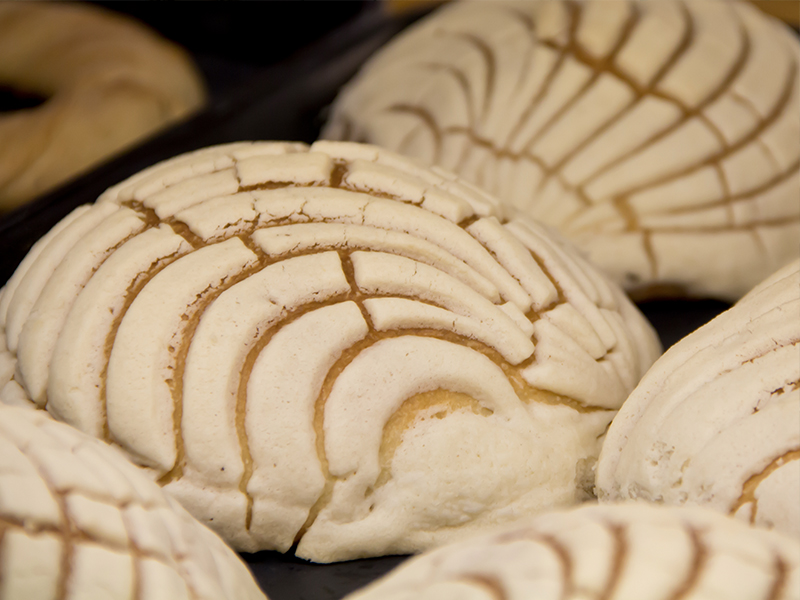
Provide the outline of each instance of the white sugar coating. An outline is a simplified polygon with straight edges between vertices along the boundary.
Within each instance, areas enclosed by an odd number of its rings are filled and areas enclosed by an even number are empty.
[[[67,315],[77,294],[90,278],[94,271],[115,248],[119,244],[142,229],[144,224],[135,212],[124,207],[110,216],[73,246],[50,277],[31,310],[20,335],[18,343],[17,354],[22,360],[20,367],[27,369],[23,376],[28,396],[41,407],[43,403],[47,378],[47,371],[58,336],[63,327]]]
[[[0,405],[0,532],[0,595],[9,600],[59,597],[59,589],[65,598],[96,600],[111,598],[129,599],[137,588],[144,598],[203,598],[223,600],[248,600],[265,599],[243,561],[215,535],[199,523],[122,455],[119,450],[54,420],[45,413]],[[31,507],[53,505],[57,518],[42,520]],[[134,483],[142,493],[119,498],[119,482]],[[197,577],[198,570],[204,572],[204,581]],[[104,481],[109,481],[109,489],[103,489]]]
[[[638,498],[673,504],[703,504],[763,526],[779,528],[795,536],[800,535],[800,505],[795,501],[800,487],[800,345],[800,261],[794,261],[764,281],[730,309],[676,344],[658,360],[629,396],[607,433],[597,468],[597,489],[602,501]]]
[[[507,216],[497,200],[452,174],[372,146],[324,141],[313,145],[264,142],[226,145],[202,150],[158,164],[107,191],[94,207],[79,209],[38,246],[0,293],[0,307],[9,314],[0,327],[0,402],[43,408],[53,417],[117,446],[144,469],[122,477],[106,467],[96,453],[62,433],[51,432],[85,462],[82,468],[28,427],[8,435],[25,443],[58,493],[81,493],[73,501],[77,530],[125,554],[128,540],[165,565],[164,548],[177,543],[153,480],[239,551],[290,550],[317,562],[422,550],[457,536],[591,497],[594,465],[605,430],[622,401],[661,350],[653,329],[626,296],[555,234],[524,216]],[[139,583],[180,597],[185,591],[211,585],[201,569],[179,581],[155,564]],[[0,509],[30,513],[28,519],[53,525],[61,518],[55,497],[24,504],[19,496],[0,491]],[[8,475],[20,489],[37,488],[9,465]],[[100,505],[121,506],[124,529]]]
[[[166,471],[174,466],[176,458],[175,434],[173,424],[173,393],[170,384],[174,370],[175,353],[182,333],[182,326],[190,317],[195,303],[206,293],[242,269],[254,263],[256,256],[237,238],[232,238],[217,245],[209,246],[179,259],[157,274],[133,301],[119,327],[108,363],[107,382],[107,410],[109,427],[114,429],[117,441],[130,452],[137,454],[145,465],[158,467]]]
[[[742,0],[710,0],[705,2],[609,0],[534,2],[500,0],[446,5],[417,21],[372,56],[336,98],[321,137],[331,140],[358,139],[452,171],[515,208],[561,231],[623,287],[644,297],[664,293],[735,300],[797,254],[800,235],[800,43],[791,29]],[[695,260],[697,256],[715,256],[715,260]],[[770,242],[761,241],[767,228]]]
[[[105,419],[101,388],[102,372],[107,359],[105,345],[125,307],[126,295],[119,293],[120,288],[126,290],[135,284],[141,273],[186,253],[191,248],[182,237],[176,234],[166,225],[149,229],[120,246],[95,272],[73,303],[54,348],[50,363],[47,396],[47,409],[56,417],[94,436],[101,436]],[[97,310],[97,306],[104,306],[108,310]]]
[[[587,505],[567,511],[545,513],[517,525],[443,546],[410,560],[367,587],[347,596],[346,600],[387,600],[459,598],[522,600],[585,600],[589,598],[613,598],[619,600],[749,600],[755,598],[782,598],[788,600],[800,599],[800,545],[796,537],[752,527],[739,521],[700,507],[671,507],[639,503],[608,505]]]

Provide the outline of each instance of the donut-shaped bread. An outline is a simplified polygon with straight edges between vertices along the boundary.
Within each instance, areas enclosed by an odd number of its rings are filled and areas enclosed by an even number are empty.
[[[653,366],[624,404],[608,431],[597,467],[598,496],[605,502],[631,498],[674,504],[703,504],[760,525],[780,529],[800,538],[800,260],[796,260],[767,279],[730,309],[670,348]]]
[[[11,209],[53,188],[197,108],[204,100],[204,89],[199,74],[185,52],[137,22],[87,4],[51,2],[2,2],[0,6],[0,85],[45,97],[47,101],[36,107],[0,114],[0,211]]]
[[[554,505],[571,505],[587,496],[601,437],[616,410],[660,351],[652,329],[621,291],[535,222],[504,218],[495,200],[450,175],[367,145],[321,142],[309,148],[301,144],[245,143],[205,149],[158,165],[107,191],[95,205],[78,208],[38,243],[7,284],[0,301],[7,383],[1,395],[6,402],[32,403],[84,431],[119,444],[192,512],[238,549],[288,549],[297,541],[299,555],[322,561],[420,550],[465,530],[478,529]]]
[[[0,598],[7,600],[127,600],[131,598],[182,600],[266,600],[244,563],[218,536],[192,518],[182,507],[125,458],[119,450],[56,421],[45,412],[0,405]]]
[[[348,596],[346,600],[724,600],[797,600],[800,596],[800,544],[796,538],[748,526],[736,520],[699,507],[669,507],[635,503],[619,505],[586,505],[572,510],[544,514],[521,526],[451,544],[410,560],[365,589]]]
[[[748,3],[735,1],[585,1],[457,2],[439,10],[406,31],[374,56],[337,99],[323,137],[370,142],[452,170],[503,200],[561,231],[619,283],[641,296],[686,294],[736,300],[798,253],[800,233],[800,45],[796,34]]]

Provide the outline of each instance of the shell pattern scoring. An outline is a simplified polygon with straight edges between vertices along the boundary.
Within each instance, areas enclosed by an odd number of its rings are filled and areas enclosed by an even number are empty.
[[[363,590],[348,596],[346,600],[532,600],[754,600],[797,600],[800,596],[800,543],[791,537],[748,526],[704,508],[630,505],[586,505],[572,510],[548,513],[503,532],[480,536],[446,546],[407,561],[393,572]]]
[[[761,526],[776,528],[800,538],[800,334],[800,259],[773,274],[727,311],[673,346],[656,362],[624,404],[608,431],[597,466],[597,489],[602,502],[634,498],[671,504],[703,504]]]
[[[190,516],[182,507],[126,459],[122,452],[49,417],[46,412],[0,405],[0,598],[7,600],[71,600],[86,599],[127,600],[266,600],[243,562],[222,540]]]
[[[698,2],[666,0],[568,0],[547,2],[458,2],[434,12],[377,53],[338,97],[323,137],[372,143],[449,169],[512,205],[559,230],[624,287],[639,294],[678,293],[735,300],[795,256],[800,239],[800,47],[796,33],[745,2],[713,0]]]
[[[586,496],[601,437],[620,404],[661,350],[653,330],[621,291],[537,224],[524,219],[506,221],[492,198],[440,170],[427,170],[398,155],[355,143],[319,142],[311,147],[286,143],[244,143],[207,149],[162,163],[107,191],[95,205],[78,208],[37,244],[6,285],[0,301],[5,348],[0,357],[4,402],[34,404],[84,431],[120,445],[201,520],[239,550],[287,549],[299,542],[297,554],[321,561],[416,551],[457,532],[511,519],[546,506],[571,504]]]

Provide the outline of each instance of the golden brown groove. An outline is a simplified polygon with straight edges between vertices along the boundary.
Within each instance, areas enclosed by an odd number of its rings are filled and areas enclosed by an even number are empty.
[[[4,520],[0,517],[0,565],[5,565],[4,550],[4,537],[8,527],[4,522]],[[3,589],[4,583],[4,569],[0,569],[0,589]]]
[[[691,567],[687,576],[668,600],[681,600],[690,594],[694,589],[698,583],[708,558],[708,552],[701,538],[700,532],[692,526],[684,525],[686,530],[692,544],[692,558]]]
[[[42,470],[40,466],[27,452],[27,446],[18,448],[28,459],[51,494],[58,507],[60,524],[56,528],[48,527],[47,529],[58,533],[63,540],[61,562],[55,596],[54,600],[66,600],[74,550],[74,539],[75,533],[71,526],[71,520],[66,506],[65,493],[55,489]],[[28,531],[27,524],[23,522],[22,527]],[[3,519],[8,523],[9,519]]]
[[[722,161],[735,153],[743,147],[757,138],[781,116],[790,99],[798,72],[798,66],[796,62],[790,76],[787,80],[780,99],[769,115],[764,119],[751,131],[734,144],[728,145],[701,163],[692,166],[677,172],[663,176],[652,181],[631,188],[622,193],[627,197],[643,191],[663,184],[685,176]],[[705,109],[705,104],[698,107],[697,112]],[[684,124],[681,122],[675,125]]]
[[[655,96],[680,106],[676,99],[657,92],[656,88],[663,78],[683,55],[690,46],[694,35],[694,24],[685,4],[679,3],[686,24],[681,41],[649,83],[644,86],[640,85],[621,71],[610,61],[611,73],[630,87],[634,92],[634,97],[630,104],[586,138],[556,164],[549,168],[548,175],[560,172],[567,163],[614,125],[627,115],[629,108],[633,106],[646,96]],[[623,47],[615,48],[613,59],[615,59]],[[564,188],[569,189],[568,185],[564,184]]]
[[[520,541],[530,541],[543,544],[549,547],[560,563],[562,568],[562,581],[563,587],[561,596],[561,600],[568,600],[572,598],[576,591],[576,587],[573,578],[574,567],[570,554],[557,538],[549,534],[542,534],[536,530],[528,529],[515,530],[499,535],[496,539],[497,543],[512,543]]]
[[[558,52],[557,57],[539,89],[519,118],[512,130],[514,133],[508,141],[508,145],[514,144],[517,139],[517,133],[522,130],[523,126],[539,107],[543,99],[548,93],[552,84],[558,73],[567,55],[567,47],[559,47],[551,45],[546,42],[542,42],[544,45],[549,46]],[[566,5],[572,16],[569,27],[568,39],[572,40],[575,36],[577,29],[577,21],[576,12],[580,9],[572,2],[567,2]],[[525,148],[528,144],[523,145]]]
[[[728,514],[734,515],[744,504],[752,503],[752,509],[750,517],[750,522],[755,523],[758,505],[758,501],[755,494],[759,485],[776,470],[789,462],[800,459],[800,448],[794,448],[773,459],[761,472],[753,475],[744,482],[741,495],[733,504]]]
[[[611,571],[608,582],[605,587],[597,598],[597,600],[612,600],[621,579],[627,557],[628,549],[627,540],[625,534],[626,526],[610,523],[605,523],[605,526],[609,531],[614,541],[614,550]]]
[[[248,531],[252,520],[253,499],[247,490],[248,485],[253,473],[253,460],[250,451],[246,427],[247,393],[247,388],[252,370],[259,355],[272,339],[282,328],[306,314],[327,305],[347,300],[347,296],[332,298],[324,302],[316,302],[308,303],[292,310],[287,310],[282,317],[274,321],[263,331],[250,348],[241,369],[236,399],[235,416],[235,424],[240,446],[244,470],[238,486],[239,491],[245,496],[247,503],[245,524]],[[327,479],[327,461],[324,472]]]
[[[441,32],[443,34],[462,39],[477,49],[485,64],[486,68],[486,77],[482,111],[480,118],[484,118],[488,112],[492,95],[495,87],[496,69],[496,59],[490,46],[485,43],[482,39],[470,33],[458,32]]]
[[[334,167],[330,176],[330,187],[335,188],[341,188],[348,172],[349,164],[344,161],[338,160],[334,162]]]
[[[469,124],[473,126],[475,125],[477,118],[472,100],[471,88],[467,76],[459,69],[452,65],[433,62],[426,62],[419,65],[424,69],[435,72],[442,72],[453,77],[463,92],[467,108]]]
[[[123,304],[119,312],[114,318],[104,345],[104,354],[105,358],[100,375],[100,385],[99,394],[101,406],[102,434],[102,439],[107,442],[112,442],[112,437],[108,426],[106,385],[108,366],[116,335],[124,317],[133,302],[143,288],[155,275],[172,262],[185,254],[179,251],[153,262],[148,269],[139,273],[130,284],[125,293]]]
[[[439,162],[441,158],[442,133],[430,112],[422,108],[406,104],[395,104],[385,109],[388,113],[409,114],[418,118],[430,131],[433,137],[434,144],[433,163],[435,164]]]
[[[740,74],[750,54],[750,38],[746,31],[742,28],[744,40],[739,56],[724,80],[720,84],[717,89],[713,91],[695,108],[691,109],[678,99],[671,97],[659,92],[652,85],[645,90],[647,95],[658,97],[670,101],[680,108],[683,113],[682,117],[673,124],[641,144],[633,148],[591,175],[589,179],[582,184],[582,188],[612,169],[653,144],[668,136],[687,123],[691,118],[702,115],[703,111],[723,94]],[[687,174],[682,172],[664,177],[660,180],[652,181],[624,192],[626,196]],[[692,31],[690,42],[694,37],[694,23],[691,14],[687,9],[684,13],[688,19],[687,25]],[[700,166],[705,166],[714,161],[713,157]],[[691,172],[694,167],[686,171]]]
[[[533,137],[526,142],[525,146],[529,147],[534,144],[548,131],[558,123],[563,117],[595,84],[603,72],[608,72],[634,89],[636,89],[635,82],[630,81],[628,77],[614,67],[613,62],[619,52],[627,42],[640,18],[640,7],[635,3],[629,5],[632,9],[627,21],[623,27],[622,33],[609,54],[605,57],[598,59],[587,53],[572,36],[565,50],[577,61],[592,68],[593,72],[585,84],[579,90],[552,115],[549,121],[540,128]],[[578,10],[575,18],[578,23],[582,11]],[[619,112],[624,113],[625,107]]]
[[[81,292],[85,287],[88,282],[94,274],[111,255],[125,243],[131,239],[143,233],[154,226],[147,219],[143,219],[143,227],[131,234],[127,236],[112,247],[107,250],[105,255],[99,263],[93,267],[88,279],[81,286]],[[101,375],[101,393],[103,398],[105,398],[105,375],[107,368],[107,360]],[[102,416],[104,436],[107,431],[107,423],[104,403]],[[49,399],[46,395],[44,404],[41,408],[46,411]],[[106,355],[110,356],[110,349]]]
[[[775,553],[774,556],[773,566],[775,574],[774,581],[766,600],[778,600],[784,597],[784,590],[787,584],[790,567],[779,554]]]
[[[183,397],[182,399],[183,380],[188,352],[195,332],[206,309],[220,294],[261,269],[261,264],[256,264],[222,280],[217,286],[210,284],[198,295],[193,303],[186,307],[186,312],[181,316],[183,323],[180,342],[176,347],[170,346],[169,349],[173,357],[172,377],[166,381],[170,389],[173,403],[173,428],[176,444],[176,458],[172,469],[162,475],[157,481],[159,485],[163,486],[182,477],[185,460],[185,451],[182,427]]]
[[[419,414],[423,411],[439,408],[431,417],[441,419],[447,415],[458,411],[469,410],[475,415],[487,417],[494,412],[484,407],[475,399],[467,394],[439,388],[420,393],[406,399],[397,411],[389,418],[384,427],[379,450],[380,473],[372,489],[378,489],[391,479],[391,464],[397,449],[400,445],[404,434],[417,420]]]
[[[744,192],[726,197],[720,200],[702,205],[702,207],[692,207],[674,208],[660,213],[670,215],[688,213],[696,211],[725,205],[729,203],[733,203],[751,200],[756,197],[793,176],[800,170],[800,159],[787,168],[785,171],[779,173],[769,180],[758,186]]]

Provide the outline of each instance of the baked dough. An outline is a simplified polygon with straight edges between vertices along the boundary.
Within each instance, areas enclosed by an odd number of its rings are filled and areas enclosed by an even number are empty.
[[[800,260],[796,260],[767,279],[730,309],[670,348],[654,365],[626,401],[609,429],[597,467],[598,496],[605,501],[633,498],[672,504],[704,504],[762,526],[778,528],[800,539],[800,347]]]
[[[587,497],[600,438],[619,405],[661,350],[652,329],[621,291],[535,222],[503,217],[495,200],[448,174],[376,148],[350,143],[243,143],[206,149],[162,163],[109,190],[95,205],[78,208],[35,246],[0,295],[0,321],[9,381],[1,395],[5,402],[33,403],[79,429],[119,444],[191,511],[240,550],[288,549],[299,539],[298,555],[321,561],[417,551],[455,535],[551,506],[569,505]]]
[[[596,506],[587,505],[568,511],[544,514],[524,526],[455,543],[410,560],[370,586],[349,596],[345,600],[717,600],[752,600],[756,598],[788,600],[800,599],[800,544],[796,538],[752,527],[707,509],[629,504]]]
[[[192,518],[186,511],[125,458],[120,451],[50,418],[46,412],[0,405],[0,598],[7,600],[128,600],[135,597],[145,600],[266,600],[243,561],[218,537]]]
[[[591,0],[586,2],[458,2],[440,9],[378,52],[336,99],[323,138],[350,139],[376,144],[452,170],[543,222],[556,227],[625,288],[639,296],[668,295],[712,296],[734,301],[797,254],[800,237],[800,49],[797,34],[748,4],[728,0],[696,2]]]
[[[48,99],[39,107],[0,114],[0,211],[7,210],[46,192],[159,129],[198,108],[205,98],[201,77],[185,52],[135,21],[87,4],[50,2],[1,2],[0,7],[0,85],[38,94]]]

